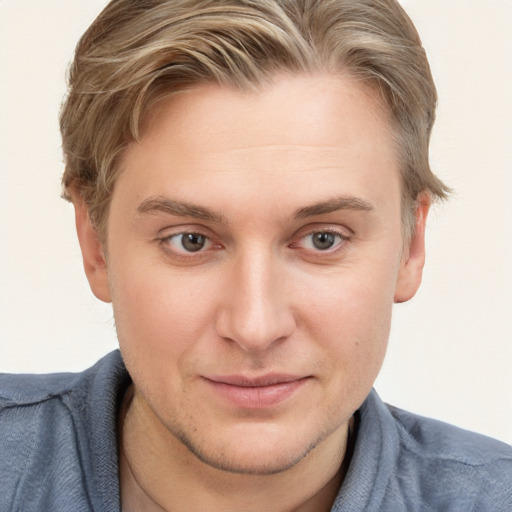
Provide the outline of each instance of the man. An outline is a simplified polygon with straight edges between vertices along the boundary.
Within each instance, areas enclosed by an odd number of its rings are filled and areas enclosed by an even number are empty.
[[[447,196],[447,188],[429,171],[428,146],[437,95],[416,30],[398,4],[391,0],[222,0],[112,1],[80,40],[70,75],[70,90],[60,118],[66,167],[64,178],[65,196],[73,201],[85,270],[94,295],[113,305],[120,348],[83,374],[2,378],[0,425],[2,429],[1,510],[205,510],[294,511],[507,510],[512,507],[512,451],[509,446],[383,405],[372,388],[385,354],[393,303],[410,300],[419,287],[424,261],[424,227],[431,201]]]

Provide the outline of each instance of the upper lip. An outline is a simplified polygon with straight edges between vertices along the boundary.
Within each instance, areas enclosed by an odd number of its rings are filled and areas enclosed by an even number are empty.
[[[211,376],[205,377],[206,379],[216,383],[225,384],[242,387],[261,387],[293,382],[307,378],[305,376],[277,373],[271,373],[254,377],[248,377],[241,375],[233,375]]]

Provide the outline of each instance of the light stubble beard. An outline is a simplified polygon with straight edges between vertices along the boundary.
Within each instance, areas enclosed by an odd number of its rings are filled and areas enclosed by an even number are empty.
[[[229,473],[242,475],[267,476],[282,473],[294,467],[302,461],[317,447],[339,428],[343,426],[335,424],[330,428],[325,428],[318,433],[316,437],[296,453],[285,454],[278,459],[276,458],[269,462],[259,465],[243,462],[233,461],[225,450],[214,452],[205,446],[205,443],[195,439],[188,433],[194,429],[188,431],[177,425],[169,425],[164,422],[162,422],[169,433],[174,437],[193,455],[201,462],[212,468]],[[344,450],[340,454],[340,467],[343,460]],[[236,445],[236,439],[232,442]]]

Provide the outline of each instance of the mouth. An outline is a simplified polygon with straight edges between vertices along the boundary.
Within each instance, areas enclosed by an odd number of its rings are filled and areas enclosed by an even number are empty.
[[[253,378],[237,375],[207,377],[203,377],[204,381],[214,393],[218,397],[222,400],[237,407],[245,409],[263,409],[276,406],[295,395],[311,378],[310,376],[303,377],[301,376],[281,374],[269,374]]]

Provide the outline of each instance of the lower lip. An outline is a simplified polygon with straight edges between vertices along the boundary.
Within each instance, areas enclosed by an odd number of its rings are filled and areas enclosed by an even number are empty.
[[[247,387],[232,385],[205,379],[208,384],[213,388],[216,393],[233,404],[239,407],[249,409],[263,409],[278,405],[285,400],[293,395],[307,382],[308,378],[304,378],[298,380],[265,386]]]

